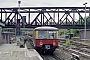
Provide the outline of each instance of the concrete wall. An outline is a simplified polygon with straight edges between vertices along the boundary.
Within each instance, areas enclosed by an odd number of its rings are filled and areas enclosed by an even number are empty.
[[[80,39],[83,40],[84,40],[84,30],[81,30],[80,33]],[[90,40],[90,30],[87,30],[86,33],[86,39],[89,40]]]
[[[9,44],[10,42],[10,37],[12,37],[12,33],[8,32],[2,32],[2,28],[0,26],[0,44]]]
[[[7,42],[5,38],[6,38],[5,35],[2,34],[2,28],[0,26],[0,44],[6,44]]]
[[[0,44],[4,43],[3,42],[2,32],[2,28],[0,26]]]

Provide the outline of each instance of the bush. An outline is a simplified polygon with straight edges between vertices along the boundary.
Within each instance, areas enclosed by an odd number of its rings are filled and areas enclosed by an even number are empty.
[[[66,44],[64,45],[69,46],[70,46],[70,39],[66,39]]]

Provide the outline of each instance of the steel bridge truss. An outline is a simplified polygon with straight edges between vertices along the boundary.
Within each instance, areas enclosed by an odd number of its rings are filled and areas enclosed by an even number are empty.
[[[13,8],[0,8],[0,18],[1,22],[5,23],[5,27],[8,28],[15,28],[16,24],[17,24],[17,20],[20,19],[20,26],[23,27],[22,24],[23,26],[23,16],[26,16],[26,22],[24,22],[25,26],[25,28],[34,28],[40,26],[53,26],[59,28],[81,28],[79,29],[84,28],[85,17],[85,10],[86,12],[87,16],[86,20],[86,24],[87,28],[90,28],[90,19],[89,21],[90,17],[90,7],[86,7],[86,10],[85,9],[85,7],[23,7],[17,8],[19,7],[15,7]]]

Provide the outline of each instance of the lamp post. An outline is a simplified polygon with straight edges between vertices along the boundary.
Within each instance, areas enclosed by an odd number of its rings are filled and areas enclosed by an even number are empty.
[[[20,24],[19,26],[20,22],[20,15],[19,17],[20,11],[20,7],[21,1],[18,1],[18,14],[16,24],[16,36],[17,46],[21,45],[20,44]]]
[[[18,13],[20,14],[20,7],[21,1],[18,1],[18,5],[19,9]],[[19,18],[20,20],[20,17]]]
[[[84,40],[86,40],[86,6],[87,2],[82,5],[85,5],[85,24],[84,22],[85,26],[84,31],[85,29],[84,34]]]

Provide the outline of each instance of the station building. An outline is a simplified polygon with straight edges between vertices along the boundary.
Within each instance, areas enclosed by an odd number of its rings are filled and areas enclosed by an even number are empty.
[[[86,29],[86,36],[86,40],[89,40],[90,42],[90,29]],[[83,40],[84,40],[84,32],[85,30],[83,29],[81,30],[80,31],[80,39]]]
[[[2,33],[2,27],[0,27],[0,44],[4,43]]]
[[[2,30],[2,26],[5,26],[1,21],[0,19],[0,44],[5,43],[4,39],[3,41]]]
[[[3,32],[2,27],[0,27],[0,44],[9,44],[10,42],[11,37],[13,37],[13,32],[8,31],[4,31]]]
[[[10,42],[10,37],[12,37],[13,33],[14,32],[12,32],[8,30],[9,31],[4,31],[2,27],[6,25],[0,21],[0,44],[9,44]]]

